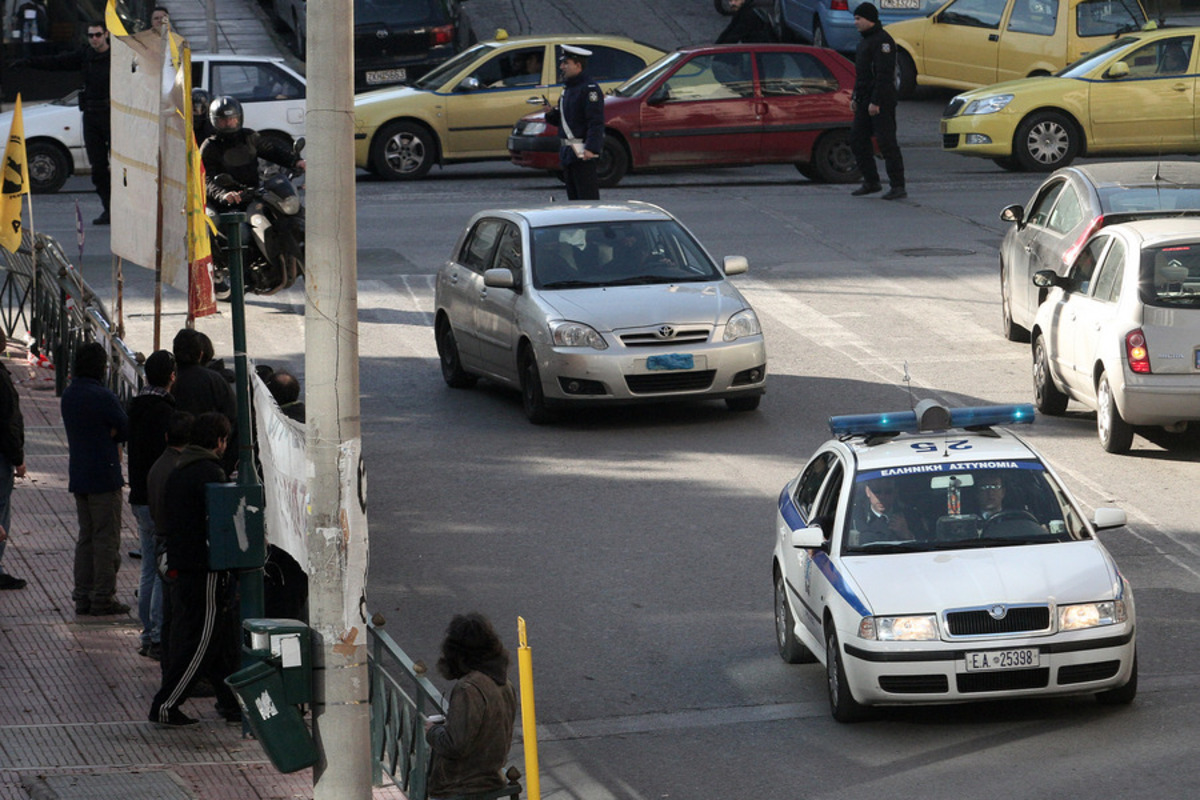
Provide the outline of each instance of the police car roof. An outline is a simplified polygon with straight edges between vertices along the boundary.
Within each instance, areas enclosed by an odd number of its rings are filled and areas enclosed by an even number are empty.
[[[977,464],[979,469],[992,462],[1005,462],[1021,460],[1041,460],[1035,451],[1018,436],[1007,430],[970,431],[958,429],[934,432],[902,433],[883,439],[856,435],[840,441],[854,453],[858,471],[910,466],[923,466],[964,462]]]

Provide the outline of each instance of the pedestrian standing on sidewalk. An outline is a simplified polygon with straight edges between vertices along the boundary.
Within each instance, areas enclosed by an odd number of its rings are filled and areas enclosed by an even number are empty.
[[[4,363],[0,360],[0,590],[18,590],[26,587],[26,581],[7,573],[2,562],[5,550],[7,534],[11,527],[11,497],[14,487],[14,477],[24,477],[26,473],[24,454],[24,429],[18,394],[11,375]],[[0,352],[7,348],[7,337],[0,327]]]
[[[179,455],[178,464],[166,479],[162,500],[165,510],[165,526],[169,631],[161,688],[153,699],[148,718],[152,722],[172,726],[192,725],[198,721],[179,710],[199,677],[207,677],[215,689],[217,713],[230,722],[242,719],[236,699],[224,680],[238,668],[236,631],[231,629],[232,612],[237,602],[235,577],[233,571],[209,569],[208,526],[206,484],[226,482],[226,474],[219,464],[231,431],[228,419],[217,411],[199,414],[192,429],[191,441]]]
[[[604,95],[599,85],[586,75],[587,58],[592,55],[592,51],[572,45],[562,45],[559,67],[564,83],[564,89],[557,108],[546,108],[545,117],[547,122],[559,127],[562,141],[560,156],[569,200],[599,200],[598,158],[604,143]]]
[[[163,606],[161,578],[158,573],[155,555],[155,526],[149,505],[147,479],[150,469],[166,448],[169,421],[175,410],[175,401],[169,390],[175,376],[174,356],[168,350],[158,350],[145,360],[145,383],[139,394],[129,402],[129,502],[139,530],[141,561],[141,574],[138,597],[138,613],[142,626],[138,654],[155,659],[161,658],[161,634]]]
[[[103,616],[128,613],[129,606],[116,600],[116,574],[120,564],[120,538],[123,477],[119,444],[128,439],[128,418],[118,398],[103,382],[108,365],[108,352],[99,342],[89,342],[79,347],[74,360],[74,377],[61,397],[61,413],[68,440],[68,489],[75,497],[79,526],[79,534],[75,552],[73,597],[77,614]]]
[[[875,5],[864,1],[854,9],[854,24],[862,37],[857,45],[855,62],[856,76],[854,91],[851,99],[854,116],[851,131],[851,147],[863,180],[861,187],[850,193],[856,197],[879,192],[882,188],[871,142],[874,135],[884,160],[890,187],[882,199],[893,200],[907,198],[903,160],[897,140],[895,115],[897,99],[894,77],[896,65],[896,47],[892,38],[879,23],[879,13]]]
[[[432,750],[427,794],[432,799],[487,792],[507,785],[501,773],[511,746],[516,710],[516,691],[507,676],[510,658],[489,620],[479,613],[454,616],[446,630],[437,667],[443,678],[457,681],[452,689],[444,721],[426,721],[426,739]]]
[[[187,412],[174,410],[168,421],[165,449],[151,467],[146,478],[148,504],[155,530],[153,558],[162,587],[162,595],[159,659],[164,665],[168,662],[167,647],[170,637],[170,608],[168,587],[164,581],[167,570],[165,532],[167,528],[165,494],[166,480],[177,465],[182,451],[190,442],[195,417]]]

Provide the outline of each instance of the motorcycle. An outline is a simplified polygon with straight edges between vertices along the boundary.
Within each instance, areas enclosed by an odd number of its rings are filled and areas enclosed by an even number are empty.
[[[257,188],[247,190],[226,174],[217,175],[214,180],[220,187],[235,191],[241,191],[250,198],[247,207],[242,239],[245,247],[243,258],[243,277],[246,291],[267,296],[290,286],[304,273],[305,212],[295,180],[300,173],[281,169],[261,179]],[[231,293],[227,261],[224,254],[228,249],[225,233],[219,230],[213,237],[214,277],[214,290],[218,300],[227,300]],[[294,151],[298,156],[306,143],[302,137],[295,142]],[[210,206],[206,211],[216,224],[218,211]]]

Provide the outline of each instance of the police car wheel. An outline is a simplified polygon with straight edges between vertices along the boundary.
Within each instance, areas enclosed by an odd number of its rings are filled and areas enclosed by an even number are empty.
[[[775,618],[776,640],[779,656],[788,664],[813,663],[817,660],[808,649],[794,635],[795,622],[786,598],[786,583],[778,566],[775,571]]]
[[[862,721],[869,716],[869,708],[857,702],[853,697],[846,678],[839,641],[836,632],[831,626],[826,635],[826,666],[828,691],[831,713],[836,721],[846,723]]]

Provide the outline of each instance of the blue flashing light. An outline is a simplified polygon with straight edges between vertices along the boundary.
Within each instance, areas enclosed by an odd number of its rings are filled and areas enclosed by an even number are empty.
[[[1032,424],[1036,416],[1033,404],[1015,404],[948,409],[949,423],[948,428],[938,424],[931,427],[927,421],[923,427],[915,411],[905,411],[868,414],[833,416],[829,418],[829,427],[834,436],[898,433],[913,433],[942,430],[950,428],[976,428],[997,425]],[[944,413],[940,415],[923,414],[921,420],[946,419]]]

